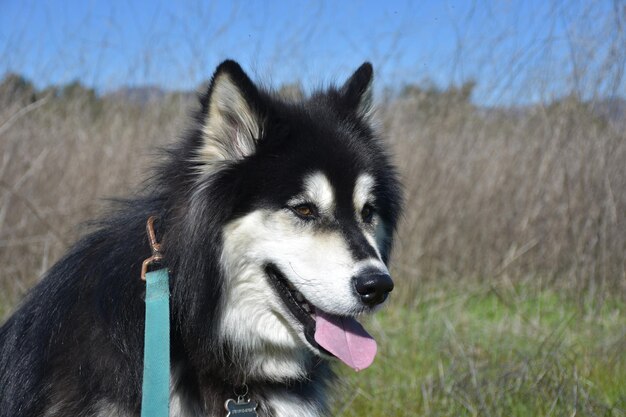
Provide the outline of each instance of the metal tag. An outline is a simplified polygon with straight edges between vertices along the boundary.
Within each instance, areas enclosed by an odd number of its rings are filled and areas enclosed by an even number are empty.
[[[226,417],[258,417],[256,410],[257,408],[257,403],[251,400],[247,400],[241,396],[236,401],[232,399],[228,399],[225,403],[225,408],[228,412]]]

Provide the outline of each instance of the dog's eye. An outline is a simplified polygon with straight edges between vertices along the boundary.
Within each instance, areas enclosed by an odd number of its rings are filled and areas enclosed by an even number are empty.
[[[300,217],[304,219],[311,219],[317,216],[317,210],[315,206],[311,204],[305,203],[304,204],[300,204],[296,206],[292,207],[292,210]]]
[[[361,216],[364,223],[368,223],[368,224],[372,222],[375,211],[374,207],[369,204],[365,204],[361,212]]]

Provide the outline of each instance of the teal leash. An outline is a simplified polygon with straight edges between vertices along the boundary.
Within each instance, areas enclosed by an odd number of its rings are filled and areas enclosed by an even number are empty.
[[[145,302],[146,306],[143,379],[141,417],[169,417],[170,375],[170,341],[169,308],[169,278],[168,271],[164,268],[146,274],[146,293]]]
[[[170,337],[169,300],[170,296],[169,287],[169,274],[167,268],[163,267],[151,272],[147,272],[150,266],[158,263],[162,260],[161,247],[156,240],[153,225],[155,217],[149,217],[147,224],[147,230],[152,250],[152,256],[143,262],[141,276],[146,282],[145,313],[144,352],[141,415],[141,417],[169,417],[170,381]]]

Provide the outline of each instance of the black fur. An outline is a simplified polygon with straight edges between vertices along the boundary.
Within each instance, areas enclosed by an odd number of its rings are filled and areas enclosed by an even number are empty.
[[[132,415],[138,415],[140,407],[144,318],[144,284],[139,278],[141,262],[150,255],[144,224],[151,214],[159,217],[157,232],[163,242],[166,262],[171,272],[171,313],[172,365],[176,370],[176,387],[204,415],[223,415],[223,403],[243,377],[232,363],[229,347],[216,345],[215,331],[219,321],[223,278],[219,263],[222,227],[229,221],[257,207],[280,207],[299,189],[303,171],[323,170],[332,179],[336,188],[351,188],[359,172],[370,171],[377,181],[376,210],[391,228],[395,227],[400,208],[400,193],[396,174],[374,132],[359,110],[363,95],[371,82],[372,66],[365,63],[344,86],[315,93],[304,103],[288,103],[258,89],[234,61],[226,61],[217,68],[216,75],[226,72],[242,92],[251,108],[263,119],[263,128],[254,153],[243,159],[230,162],[211,175],[201,175],[202,161],[197,160],[198,149],[203,145],[202,126],[208,115],[213,84],[200,100],[200,110],[195,114],[193,126],[184,138],[171,147],[140,195],[120,202],[112,213],[99,222],[93,231],[73,246],[30,293],[0,330],[0,416],[88,416],[112,404]],[[315,390],[327,382],[330,375],[325,359],[312,358],[308,371],[308,379],[273,384],[263,380],[246,380],[251,392],[263,393],[285,389],[309,401],[315,401]],[[261,400],[260,416],[270,412]],[[359,238],[352,238],[355,250],[359,250]],[[391,242],[383,251],[386,263]]]

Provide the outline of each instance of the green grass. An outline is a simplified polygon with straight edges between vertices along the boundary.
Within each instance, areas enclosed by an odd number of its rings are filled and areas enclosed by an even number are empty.
[[[535,290],[523,287],[492,288],[463,283],[460,288],[422,289],[422,294],[412,307],[392,307],[380,313],[366,324],[379,343],[379,352],[373,366],[358,374],[343,366],[336,366],[341,382],[334,406],[334,416],[626,416],[626,304],[617,299],[606,300],[600,307],[581,305],[552,290]]]
[[[365,325],[378,341],[379,352],[373,365],[359,374],[339,364],[335,367],[340,378],[332,415],[337,417],[452,416],[620,416],[626,416],[626,303],[616,297],[605,300],[601,305],[583,305],[553,290],[538,290],[521,286],[500,288],[459,282],[455,288],[444,284],[422,289],[412,307],[392,305],[374,317]]]

